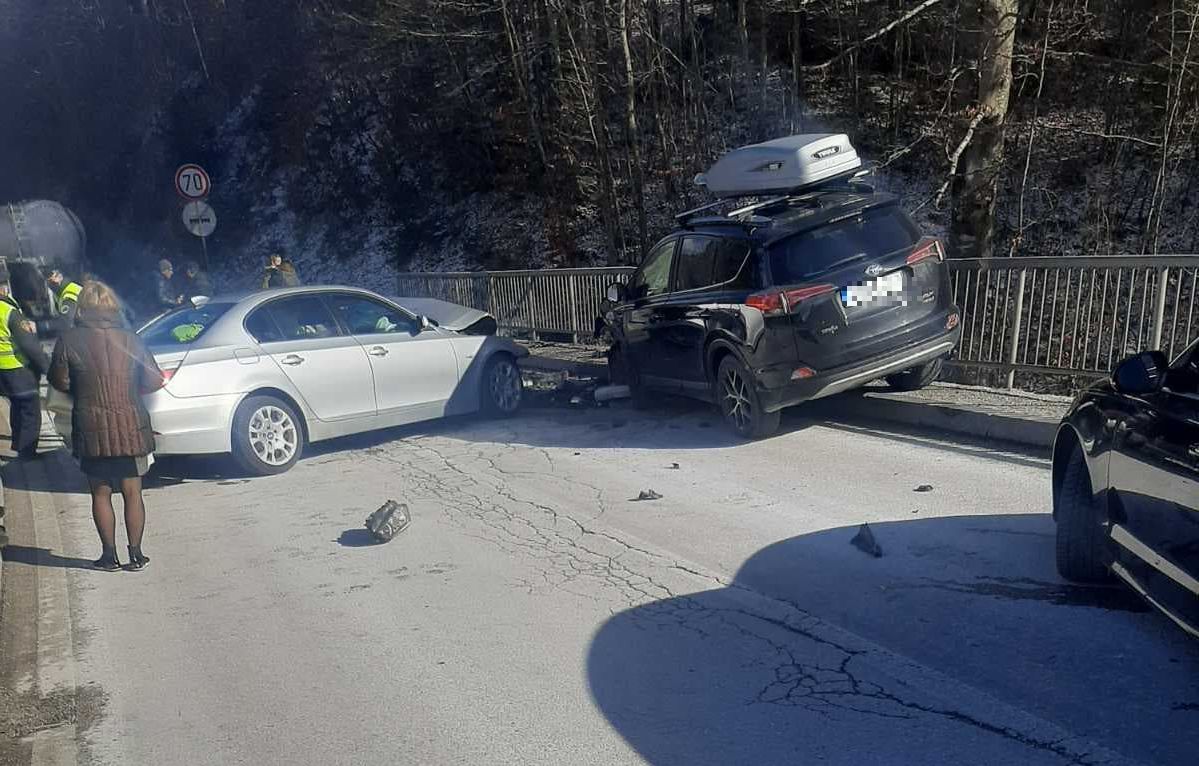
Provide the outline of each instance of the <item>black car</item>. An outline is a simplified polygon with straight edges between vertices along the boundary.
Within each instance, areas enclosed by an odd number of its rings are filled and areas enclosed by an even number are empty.
[[[1161,351],[1144,352],[1120,362],[1111,377],[1084,390],[1072,404],[1059,429],[1053,452],[1053,514],[1057,525],[1056,554],[1058,571],[1067,579],[1083,582],[1102,582],[1116,576],[1193,635],[1199,638],[1199,344],[1197,340],[1171,364]]]
[[[614,343],[611,361],[617,378],[623,375],[638,400],[651,390],[685,395],[716,402],[729,425],[742,437],[760,438],[776,431],[781,409],[886,378],[893,387],[910,391],[932,382],[961,335],[941,242],[924,236],[892,195],[878,192],[863,183],[842,179],[803,193],[783,195],[721,215],[681,215],[678,228],[655,245],[627,284],[610,287],[608,316]]]

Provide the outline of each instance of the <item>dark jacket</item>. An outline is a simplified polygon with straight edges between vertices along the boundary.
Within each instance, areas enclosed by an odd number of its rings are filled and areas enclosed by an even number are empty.
[[[35,333],[28,332],[23,325],[26,320],[17,302],[11,297],[0,298],[14,307],[18,310],[11,312],[8,323],[13,345],[25,358],[27,367],[39,378],[47,373],[49,366],[49,361]]]
[[[180,292],[172,279],[168,278],[160,272],[155,272],[155,308],[156,312],[175,308],[178,304],[178,299]]]
[[[97,458],[147,455],[154,450],[154,439],[149,415],[140,396],[154,391],[165,385],[162,371],[136,334],[124,329],[120,315],[80,311],[75,326],[62,336],[55,347],[49,374],[50,384],[73,397],[72,432],[73,451],[78,458]]]
[[[301,285],[300,280],[293,264],[285,260],[277,267],[269,266],[264,270],[262,284],[263,289],[279,287],[296,287]]]
[[[199,271],[193,276],[185,276],[186,286],[184,293],[185,298],[189,299],[198,296],[202,296],[211,297],[213,294],[211,280],[205,271]]]

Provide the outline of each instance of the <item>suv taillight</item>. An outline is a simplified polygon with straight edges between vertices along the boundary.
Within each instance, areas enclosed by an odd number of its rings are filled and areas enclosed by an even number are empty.
[[[944,261],[944,253],[941,244],[938,239],[926,237],[919,241],[912,253],[907,256],[906,260],[906,264],[910,266],[930,258],[936,258],[938,262]]]
[[[836,291],[836,287],[831,284],[818,284],[756,293],[747,297],[744,304],[758,309],[765,315],[779,315],[787,313],[802,302]]]

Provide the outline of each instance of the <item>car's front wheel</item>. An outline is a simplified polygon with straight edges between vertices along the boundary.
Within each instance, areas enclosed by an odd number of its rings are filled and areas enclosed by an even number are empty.
[[[274,396],[264,395],[247,398],[239,407],[234,418],[232,432],[232,450],[234,458],[242,469],[254,475],[272,475],[287,472],[298,460],[303,450],[304,436],[299,416],[289,404]]]
[[[720,362],[715,383],[715,396],[717,404],[726,423],[737,435],[747,439],[758,439],[768,437],[777,431],[781,417],[780,412],[766,412],[763,408],[752,373],[735,357],[727,356]]]
[[[885,380],[892,389],[899,391],[913,391],[927,387],[939,377],[943,367],[943,359],[938,358],[895,374],[886,376]]]
[[[515,358],[505,353],[493,355],[484,369],[481,396],[481,406],[486,413],[497,416],[510,416],[519,409],[523,395],[523,380]]]
[[[1061,486],[1056,497],[1056,564],[1060,575],[1066,579],[1081,582],[1103,582],[1111,579],[1108,567],[1108,534],[1104,524],[1104,513],[1101,505],[1095,498],[1082,452],[1076,450],[1069,458]]]

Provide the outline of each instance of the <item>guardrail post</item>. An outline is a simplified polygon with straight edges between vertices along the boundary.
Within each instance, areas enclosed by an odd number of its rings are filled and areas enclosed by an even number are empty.
[[[578,345],[580,334],[583,330],[579,319],[577,307],[576,282],[576,277],[573,273],[568,276],[570,299],[571,325],[573,342]]]
[[[528,317],[533,341],[539,341],[539,335],[537,327],[535,289],[534,277],[530,275],[527,282],[528,290],[527,294],[528,296]]]
[[[1160,351],[1162,338],[1169,268],[1163,267],[1158,269],[1157,290],[1152,321],[1152,336],[1151,349]]]
[[[1011,335],[1007,358],[1008,368],[1006,385],[1009,390],[1014,388],[1015,367],[1019,344],[1019,337],[1022,325],[1021,321],[1027,270],[1022,268],[1019,273],[1016,299],[1011,327]]]

